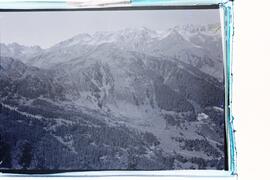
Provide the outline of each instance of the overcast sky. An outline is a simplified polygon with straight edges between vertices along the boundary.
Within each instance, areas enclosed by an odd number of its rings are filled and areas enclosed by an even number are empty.
[[[185,24],[206,24],[217,23],[220,21],[219,16],[219,10],[215,9],[209,10],[160,10],[120,11],[87,11],[59,12],[4,12],[0,13],[0,17],[1,41],[5,43],[17,42],[17,43],[25,45],[39,45],[44,48],[49,47],[61,41],[80,33],[92,33],[98,31],[104,31],[117,30],[127,28],[131,28],[146,27],[155,30],[164,30],[176,26],[181,26]]]

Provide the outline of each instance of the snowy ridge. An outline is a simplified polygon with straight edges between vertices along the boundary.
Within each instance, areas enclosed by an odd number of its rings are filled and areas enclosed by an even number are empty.
[[[222,48],[221,45],[220,30],[217,25],[199,26],[198,27],[190,25],[191,26],[181,27],[177,26],[164,31],[156,31],[146,28],[146,27],[134,29],[126,29],[112,32],[106,31],[89,34],[86,33],[77,35],[67,40],[61,42],[47,49],[41,49],[37,47],[30,47],[20,46],[20,51],[13,54],[13,46],[7,46],[2,54],[2,55],[20,59],[27,64],[36,66],[42,68],[47,68],[52,67],[56,64],[67,62],[74,59],[81,58],[94,57],[100,59],[104,58],[102,54],[97,56],[96,50],[103,47],[104,44],[110,45],[112,49],[116,48],[123,51],[133,51],[147,54],[148,55],[161,56],[175,59],[192,65],[198,68],[203,72],[212,75],[220,81],[224,80],[222,75],[221,77],[218,72],[223,68]]]
[[[45,118],[39,115],[32,115],[32,114],[20,111],[19,111],[17,107],[13,107],[9,105],[1,103],[0,103],[2,106],[11,110],[15,111],[20,114],[31,117],[32,118],[34,118],[40,120],[43,118]]]

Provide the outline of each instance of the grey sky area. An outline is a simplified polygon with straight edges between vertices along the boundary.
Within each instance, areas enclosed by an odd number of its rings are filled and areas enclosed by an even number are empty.
[[[1,41],[5,43],[17,42],[17,43],[25,45],[39,45],[44,48],[50,47],[54,44],[80,33],[92,33],[98,31],[113,31],[128,28],[146,27],[155,30],[164,30],[176,26],[181,26],[185,24],[206,24],[217,23],[220,21],[219,16],[219,10],[215,9],[209,10],[157,10],[111,11],[87,11],[59,12],[4,12],[0,13]]]

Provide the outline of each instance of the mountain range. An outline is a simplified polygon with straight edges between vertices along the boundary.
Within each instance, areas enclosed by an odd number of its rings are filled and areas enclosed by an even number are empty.
[[[224,81],[221,33],[218,26],[210,25],[196,28],[192,25],[183,27],[174,27],[165,31],[155,31],[147,28],[127,29],[111,32],[106,31],[89,34],[80,34],[56,44],[49,48],[43,49],[39,46],[27,47],[16,43],[8,44],[1,44],[0,79],[1,88],[0,93],[1,104],[0,115],[2,122],[0,126],[2,149],[9,147],[9,153],[2,157],[3,164],[12,168],[44,169],[93,169],[97,170],[120,169],[147,169],[151,170],[164,169],[223,169],[225,165],[224,128]],[[25,153],[27,148],[32,150],[30,154]],[[23,131],[33,131],[34,136]],[[22,127],[19,131],[17,125]],[[53,151],[48,146],[54,147]]]

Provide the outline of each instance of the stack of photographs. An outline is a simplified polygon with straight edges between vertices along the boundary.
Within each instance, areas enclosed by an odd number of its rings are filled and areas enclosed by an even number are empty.
[[[0,10],[0,21],[0,168],[2,172],[19,173],[48,173],[84,171],[101,173],[106,171],[136,173],[148,171],[151,175],[164,170],[175,172],[182,170],[210,170],[234,173],[234,147],[231,140],[230,111],[228,107],[230,102],[230,78],[227,73],[230,69],[228,50],[228,43],[226,25],[225,7],[218,5],[202,6],[150,6],[75,9],[43,10]]]

